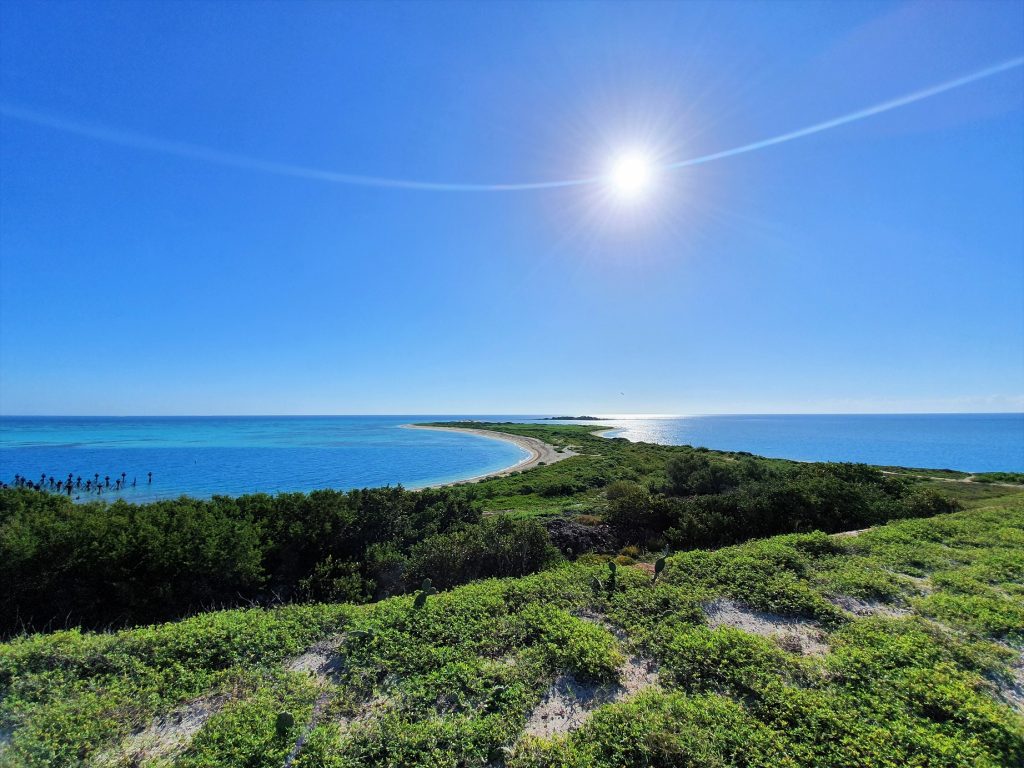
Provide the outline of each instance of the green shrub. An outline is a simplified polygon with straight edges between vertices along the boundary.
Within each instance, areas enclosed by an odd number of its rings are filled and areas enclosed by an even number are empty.
[[[451,532],[428,537],[411,548],[407,568],[407,582],[416,583],[425,578],[432,578],[437,586],[443,589],[475,579],[506,576],[520,576],[540,570],[558,561],[561,557],[552,545],[543,526],[535,520],[519,520],[501,516],[493,516]]]
[[[731,467],[719,462],[713,461],[710,457],[696,453],[684,453],[669,460],[666,466],[666,471],[670,492],[678,496],[718,494],[738,484],[738,473]]]
[[[730,627],[722,627],[712,630],[702,625],[682,632],[674,628],[671,637],[661,637],[659,655],[663,662],[662,673],[671,683],[692,692],[728,691],[738,695],[747,695],[757,692],[780,676],[789,677],[795,676],[799,669],[787,654],[773,642]]]
[[[299,581],[299,596],[305,600],[315,602],[364,602],[371,596],[374,584],[361,575],[359,564],[352,562],[338,562],[329,554],[326,559],[316,564],[311,575]]]
[[[517,621],[522,628],[524,642],[528,645],[541,648],[547,658],[551,660],[557,673],[570,673],[583,680],[612,681],[617,679],[617,668],[623,661],[614,637],[601,626],[575,617],[562,610],[541,604],[527,606],[519,615]]]

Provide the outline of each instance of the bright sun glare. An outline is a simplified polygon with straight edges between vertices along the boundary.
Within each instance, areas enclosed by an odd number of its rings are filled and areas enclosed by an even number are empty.
[[[631,150],[620,154],[613,160],[608,177],[609,184],[617,196],[626,200],[635,200],[643,196],[651,185],[655,169],[650,157],[641,151]]]

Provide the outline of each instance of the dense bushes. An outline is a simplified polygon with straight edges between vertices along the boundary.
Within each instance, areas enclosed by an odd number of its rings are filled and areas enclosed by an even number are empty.
[[[670,490],[674,495],[717,494],[739,484],[741,475],[739,468],[713,462],[701,453],[695,452],[676,456],[669,461],[666,468]]]
[[[186,498],[136,506],[125,502],[74,504],[64,497],[24,490],[0,490],[0,581],[6,586],[0,597],[0,633],[83,624],[92,627],[166,620],[197,610],[248,602],[363,600],[404,591],[428,575],[441,587],[484,576],[522,575],[547,565],[555,555],[540,524],[482,519],[467,493],[444,490],[409,492],[397,487],[347,492],[321,491],[308,494],[256,495],[203,501]]]
[[[267,581],[262,531],[251,519],[228,514],[217,504],[186,499],[140,506],[122,503],[76,505],[64,497],[24,490],[0,490],[0,581],[6,586],[0,595],[0,630],[6,633],[25,628],[84,622],[92,626],[173,617],[191,608],[210,607],[237,599],[236,594],[255,596]]]
[[[615,482],[606,489],[609,522],[617,527],[624,538],[640,543],[652,543],[662,538],[676,548],[721,546],[782,533],[815,531],[835,532],[866,527],[893,519],[928,516],[957,510],[957,503],[932,491],[913,490],[908,483],[866,465],[833,463],[799,464],[772,462],[752,458],[728,459],[694,450],[673,457],[667,464],[662,492],[651,493],[639,483]]]
[[[430,537],[412,547],[408,560],[407,581],[414,583],[424,578],[431,578],[437,587],[445,588],[480,578],[518,576],[529,574],[554,563],[559,557],[557,550],[552,546],[544,527],[535,520],[518,520],[500,516],[483,518],[480,523]]]

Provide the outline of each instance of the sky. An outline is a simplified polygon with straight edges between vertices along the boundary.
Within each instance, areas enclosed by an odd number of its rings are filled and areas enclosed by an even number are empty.
[[[1017,66],[856,121],[758,149],[672,170],[658,168],[784,135],[1024,56],[1024,2],[488,3],[35,3],[0,3],[0,415],[189,414],[987,412],[1024,410],[1024,67]],[[486,186],[584,179],[585,184],[521,190],[438,190],[346,183],[351,176]],[[655,168],[648,185],[627,199],[606,175],[624,152],[643,157]]]

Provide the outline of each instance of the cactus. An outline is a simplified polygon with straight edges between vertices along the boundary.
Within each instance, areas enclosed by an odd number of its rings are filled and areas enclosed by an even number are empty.
[[[617,565],[614,560],[609,560],[608,563],[609,573],[610,571],[608,582],[608,592],[611,593],[615,592],[617,587]]]
[[[421,588],[414,600],[413,606],[415,610],[421,609],[425,606],[428,596],[437,594],[437,590],[432,585],[431,579],[425,578],[421,584]]]
[[[663,551],[662,555],[655,561],[655,571],[653,579],[655,583],[666,567],[667,562],[667,558],[671,553],[670,549],[667,545]]]
[[[294,717],[290,712],[282,711],[277,715],[275,727],[277,735],[282,738],[286,737],[294,725]]]
[[[666,559],[664,555],[655,561],[654,575],[653,579],[655,583],[664,569],[666,564]]]
[[[603,584],[600,579],[595,576],[591,580],[591,586],[595,594],[599,594],[603,588]]]

